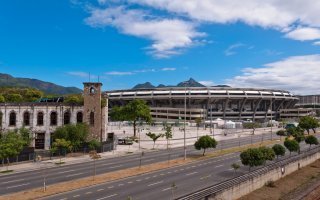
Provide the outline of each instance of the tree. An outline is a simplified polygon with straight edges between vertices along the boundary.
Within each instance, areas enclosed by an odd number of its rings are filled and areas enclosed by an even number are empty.
[[[312,135],[310,135],[305,138],[305,143],[310,145],[310,146],[309,150],[311,147],[311,145],[318,145],[319,143],[318,139],[314,136]]]
[[[285,149],[282,145],[278,144],[275,144],[272,148],[275,153],[276,157],[277,155],[277,160],[279,156],[284,156],[285,154]]]
[[[69,95],[65,97],[64,102],[67,103],[75,104],[79,104],[83,105],[84,100],[82,95],[80,94],[71,94],[73,95]]]
[[[153,149],[154,149],[155,143],[157,139],[164,136],[164,134],[157,134],[149,132],[150,133],[145,134],[152,139],[154,143],[153,145]]]
[[[167,150],[169,146],[169,138],[170,140],[173,136],[172,131],[172,126],[166,125],[165,128],[165,134],[164,135],[167,141]]]
[[[7,159],[7,171],[10,164],[10,162],[9,158],[15,157],[19,155],[22,150],[24,145],[25,145],[25,141],[23,139],[20,134],[17,133],[17,131],[9,131],[7,132],[2,134],[0,138],[0,159]]]
[[[318,126],[319,128],[319,124],[318,120],[311,116],[303,116],[302,118],[301,116],[299,123],[299,127],[303,128],[302,129],[307,131],[307,132],[309,136],[309,131],[311,128],[314,132],[315,134],[315,130]]]
[[[286,130],[281,129],[283,130],[278,130],[276,133],[276,135],[280,136],[280,140],[281,142],[281,137],[284,136],[286,136],[287,135]]]
[[[94,150],[98,149],[101,145],[101,144],[98,140],[94,139],[93,139],[88,142],[88,146],[90,150]]]
[[[9,102],[22,102],[23,100],[23,99],[22,95],[13,93],[14,94],[9,94],[4,98]]]
[[[261,147],[259,147],[259,149],[262,153],[264,158],[264,164],[266,164],[266,161],[270,160],[268,161],[270,161],[274,160],[275,156],[275,153],[272,148],[267,147],[263,146]]]
[[[76,124],[70,124],[59,127],[54,131],[53,137],[54,141],[56,139],[65,139],[66,141],[70,141],[71,145],[72,146],[74,151],[77,151],[80,147],[84,145],[84,144],[88,139],[89,134],[89,130],[87,125],[83,123],[80,123]]]
[[[5,99],[3,95],[0,95],[0,103],[4,103],[5,101]]]
[[[295,140],[290,139],[286,138],[285,142],[284,140],[284,145],[289,151],[291,156],[291,152],[295,152],[299,151],[300,147],[298,142]]]
[[[205,152],[207,148],[215,148],[217,144],[217,141],[213,138],[209,137],[211,136],[205,135],[207,136],[202,136],[196,141],[194,145],[197,150],[199,150],[203,149],[203,157],[205,154]]]
[[[135,99],[126,105],[122,107],[116,107],[112,108],[112,110],[110,114],[112,120],[122,121],[125,120],[132,121],[133,123],[134,133],[134,137],[136,137],[136,129],[137,121],[144,121],[148,123],[150,123],[152,118],[150,113],[150,109],[146,102],[140,99]]]
[[[196,124],[197,128],[197,140],[198,138],[198,131],[200,126],[202,122],[202,119],[199,117],[195,119]]]
[[[64,139],[55,139],[55,140],[52,145],[53,150],[51,151],[57,151],[58,149],[60,158],[60,163],[62,163],[61,160],[61,151],[63,150],[67,151],[65,150],[71,150],[72,148],[71,142]]]
[[[24,142],[24,146],[29,146],[32,140],[32,134],[30,130],[24,127],[23,127],[19,129],[18,132],[21,136],[21,137]]]
[[[256,128],[260,128],[262,126],[260,124],[253,122],[249,122],[251,123],[245,123],[243,124],[243,128],[248,129],[252,129],[253,131],[253,133],[252,133],[254,136],[255,130]]]
[[[240,167],[240,165],[236,163],[234,163],[230,166],[234,169],[234,175],[236,172]]]
[[[249,172],[251,168],[251,167],[258,166],[262,165],[265,161],[265,158],[263,153],[257,148],[250,148],[244,151],[240,154],[240,158],[243,165],[249,166]]]

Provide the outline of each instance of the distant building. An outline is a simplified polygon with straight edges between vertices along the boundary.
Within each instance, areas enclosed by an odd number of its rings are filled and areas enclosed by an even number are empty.
[[[89,129],[91,136],[102,141],[106,141],[106,136],[108,115],[108,111],[107,107],[101,107],[101,88],[102,84],[100,83],[86,82],[88,83],[84,83],[84,105],[76,105],[59,102],[45,102],[23,103],[0,103],[0,127],[1,131],[14,130],[23,127],[30,129],[32,131],[34,140],[32,141],[32,145],[37,149],[49,149],[52,141],[52,135],[56,128],[67,124],[86,123],[89,125]]]
[[[294,108],[295,104],[299,102],[299,98],[287,91],[279,90],[244,88],[219,87],[165,87],[161,88],[121,90],[106,91],[109,101],[109,107],[125,105],[130,101],[134,99],[144,99],[150,107],[153,119],[157,121],[176,121],[183,120],[186,115],[186,120],[193,121],[197,118],[201,118],[207,120],[219,118],[227,120],[241,120],[264,121],[279,118],[280,109],[287,109]],[[184,109],[186,103],[186,114]]]
[[[306,95],[302,96],[298,96],[299,100],[299,102],[295,105],[298,107],[314,107],[312,108],[320,107],[320,95]]]

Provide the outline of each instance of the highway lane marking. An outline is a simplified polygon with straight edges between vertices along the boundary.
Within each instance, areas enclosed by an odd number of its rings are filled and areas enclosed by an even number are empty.
[[[68,175],[65,177],[70,177],[80,175],[84,173],[77,173],[75,174]]]
[[[166,191],[172,189],[171,187],[167,188],[166,188],[161,191]]]
[[[229,170],[233,170],[233,168],[229,168],[231,169],[227,169]]]
[[[135,181],[139,182],[142,181],[140,180],[142,179],[139,179]]]
[[[58,174],[69,173],[67,172],[77,171],[75,170],[70,170],[66,171],[58,172]]]
[[[193,165],[192,168],[195,168],[197,166]]]
[[[166,174],[161,173],[160,176],[164,176]]]
[[[18,180],[13,180],[5,182],[0,182],[4,184],[9,183],[21,181],[25,180],[26,179],[16,179]]]
[[[74,195],[73,197],[75,198],[81,196],[79,195]]]
[[[164,181],[161,181],[157,182],[147,185],[148,187],[151,186],[159,184],[163,182]]]
[[[103,189],[98,189],[97,191],[99,192],[105,190]]]
[[[146,177],[145,180],[147,180],[151,177]]]
[[[169,171],[169,172],[166,173],[168,174],[173,173]]]
[[[114,187],[115,186],[109,186],[108,188],[110,189]]]
[[[119,168],[120,167],[124,165],[116,165],[118,166],[109,167],[109,169]]]
[[[159,175],[155,175],[153,177],[155,178]]]
[[[186,176],[192,175],[197,173],[199,172],[194,172],[186,174]]]
[[[214,167],[216,168],[221,167],[225,165],[218,165],[216,166]]]
[[[206,179],[210,177],[211,177],[211,173],[210,175],[206,176],[200,178],[200,180]]]
[[[22,184],[13,186],[7,187],[7,189],[19,187],[31,184],[29,183],[24,183],[26,184]]]
[[[106,199],[112,197],[117,196],[117,194],[113,194],[111,195],[97,199],[95,200],[101,200]]]
[[[129,184],[134,183],[132,181],[128,181],[130,182],[126,182]]]
[[[118,184],[118,186],[123,186],[125,184],[120,183],[122,184]]]
[[[87,194],[87,195],[93,193],[89,191],[89,192],[84,193]]]
[[[61,198],[63,199],[59,199],[62,200],[67,200],[67,198]]]
[[[184,171],[183,167],[181,170],[180,168],[180,171]]]

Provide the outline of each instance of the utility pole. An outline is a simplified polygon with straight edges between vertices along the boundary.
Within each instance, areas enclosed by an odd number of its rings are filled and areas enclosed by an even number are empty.
[[[273,113],[272,114],[273,110],[272,105],[273,107],[272,102],[272,98],[271,100],[271,142],[273,138],[272,139],[273,135],[273,129],[272,131],[273,125],[272,117]]]
[[[184,84],[185,88],[185,92],[184,105],[184,160],[186,160],[186,153],[187,155],[186,148],[186,94],[187,96],[186,91],[186,83]]]
[[[214,137],[214,135],[212,131],[212,105],[210,105],[210,135],[211,133]]]

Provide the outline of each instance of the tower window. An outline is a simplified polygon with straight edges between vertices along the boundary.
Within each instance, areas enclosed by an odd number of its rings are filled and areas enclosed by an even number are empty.
[[[68,111],[64,113],[64,124],[67,125],[65,124],[70,124],[70,112]]]
[[[44,115],[43,112],[38,112],[37,119],[37,124],[38,126],[42,126],[44,124],[43,119]]]
[[[57,112],[52,112],[50,115],[50,125],[52,126],[56,126],[57,124]]]
[[[94,112],[91,112],[90,115],[90,125],[94,126]]]
[[[29,126],[30,124],[30,114],[27,110],[25,113],[24,111],[23,118],[23,125],[25,126]]]
[[[16,126],[16,113],[13,111],[12,111],[9,116],[9,126]]]
[[[77,115],[77,123],[82,123],[83,121],[83,113],[82,112],[78,112]]]

